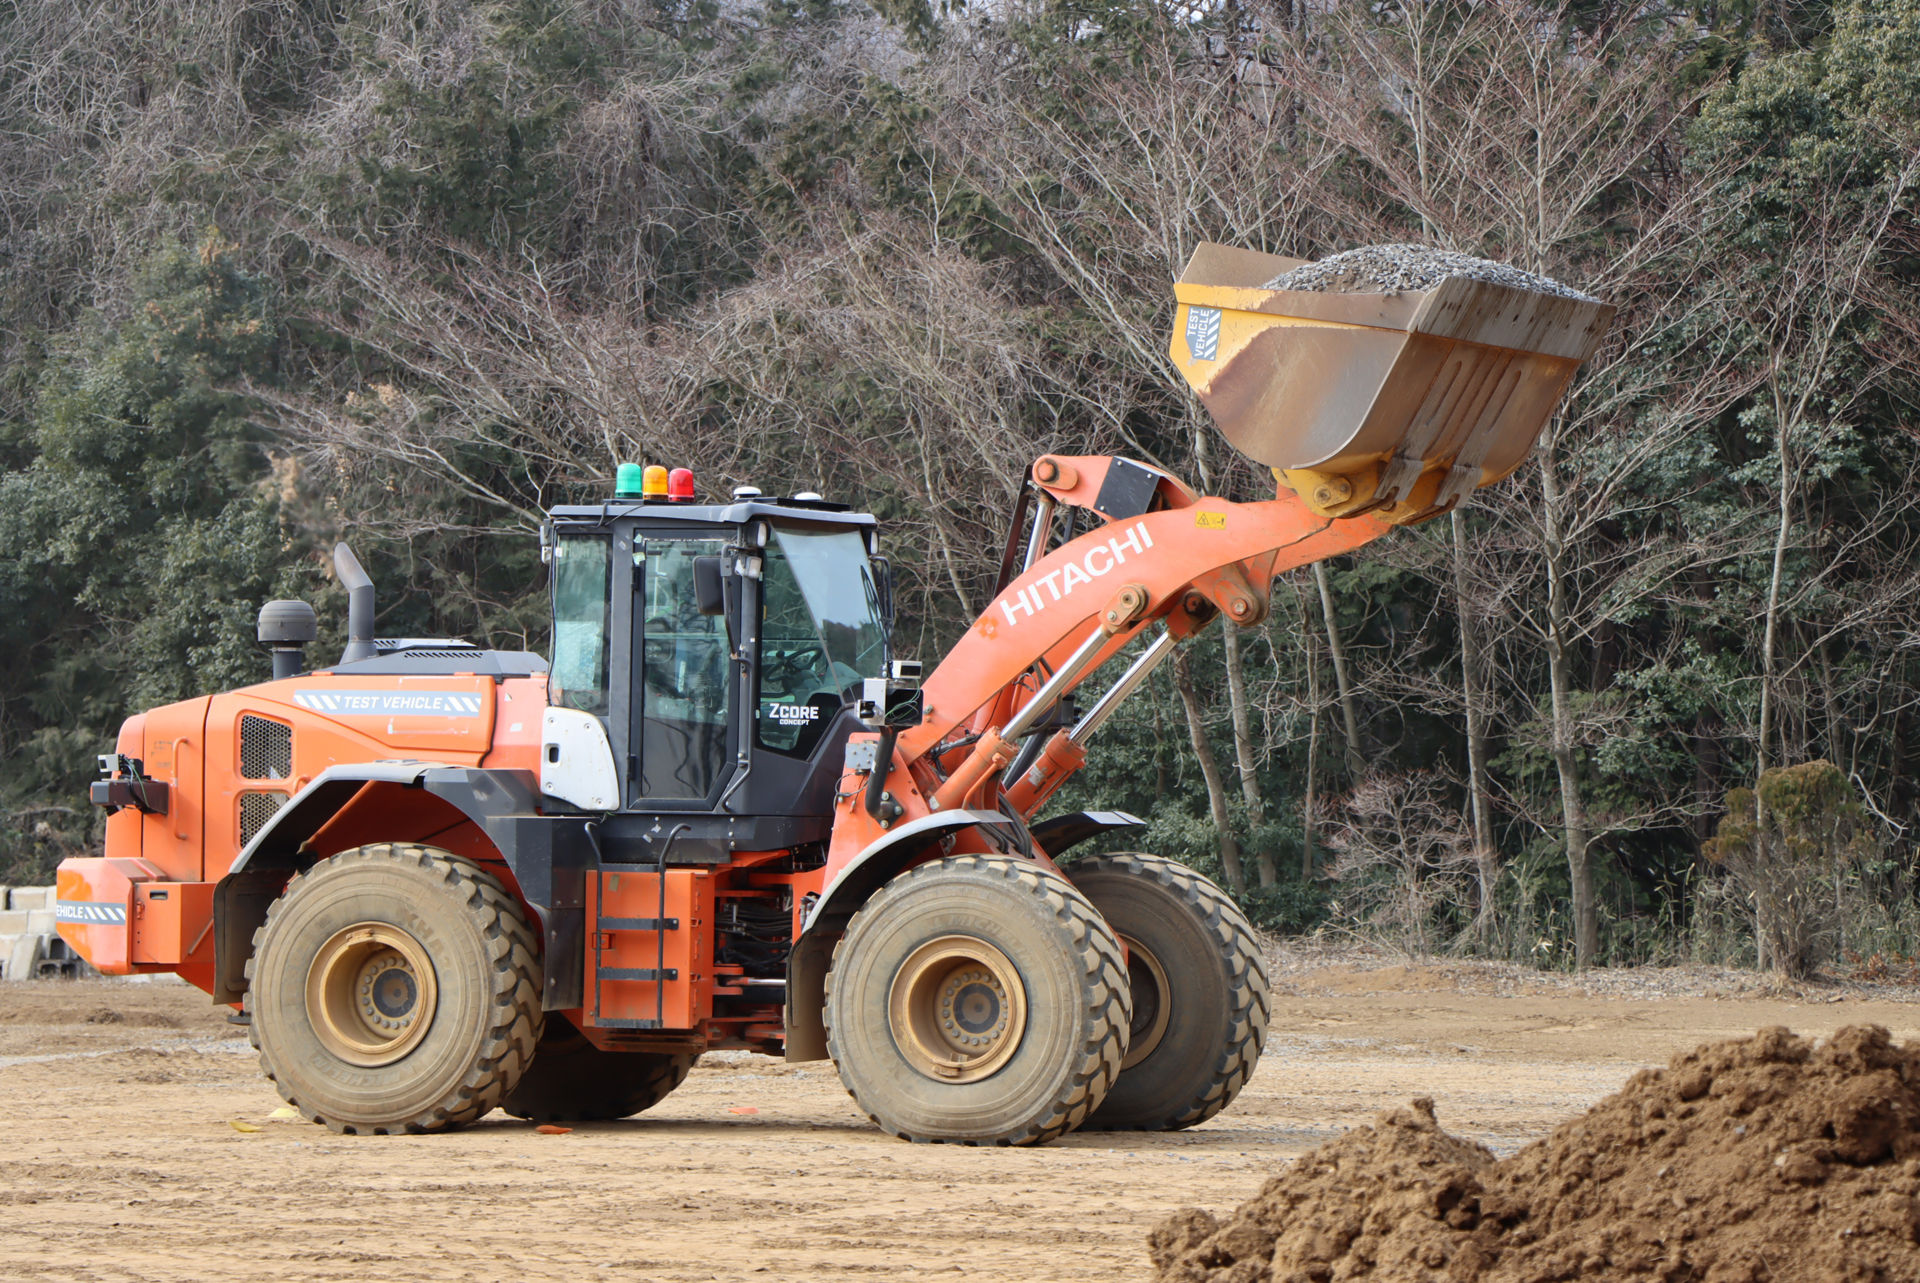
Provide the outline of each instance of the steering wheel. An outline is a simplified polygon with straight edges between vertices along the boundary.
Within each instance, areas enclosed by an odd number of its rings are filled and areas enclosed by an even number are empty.
[[[802,645],[777,655],[768,662],[763,671],[763,682],[776,685],[784,689],[789,688],[798,679],[815,679],[825,657],[824,647],[817,644]]]

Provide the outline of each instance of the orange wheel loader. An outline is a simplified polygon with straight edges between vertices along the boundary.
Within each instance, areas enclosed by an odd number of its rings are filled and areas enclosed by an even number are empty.
[[[643,1111],[676,1088],[702,1050],[746,1047],[800,1061],[831,1057],[859,1108],[900,1138],[982,1144],[1039,1144],[1076,1128],[1186,1128],[1223,1110],[1252,1074],[1270,1019],[1267,978],[1253,932],[1227,895],[1201,875],[1154,854],[1110,853],[1062,867],[1066,852],[1141,824],[1122,812],[1040,815],[1112,712],[1176,647],[1221,615],[1245,627],[1266,618],[1273,576],[1445,511],[1520,463],[1612,309],[1455,278],[1423,293],[1341,295],[1260,288],[1294,261],[1208,245],[1178,281],[1172,355],[1233,445],[1275,470],[1277,497],[1247,504],[1200,495],[1168,473],[1124,458],[1043,456],[1030,467],[993,601],[924,680],[890,652],[891,579],[873,518],[811,495],[695,500],[690,475],[624,465],[610,501],[554,508],[542,534],[554,614],[549,658],[440,639],[375,639],[372,584],[343,544],[335,566],[349,593],[349,642],[336,663],[308,666],[315,614],[304,602],[268,602],[259,617],[272,680],[147,711],[125,721],[91,798],[110,810],[103,857],[67,860],[58,871],[58,929],[102,973],[175,972],[237,1011],[278,1091],[308,1118],[347,1133],[434,1132],[502,1109],[538,1121],[613,1119]],[[1117,672],[1078,713],[1067,697],[1111,664]]]

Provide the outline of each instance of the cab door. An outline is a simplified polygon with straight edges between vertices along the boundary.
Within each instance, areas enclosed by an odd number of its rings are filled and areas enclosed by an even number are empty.
[[[734,669],[724,617],[701,614],[693,575],[696,557],[725,555],[725,539],[653,537],[637,531],[634,540],[634,616],[629,743],[629,810],[701,809],[715,800],[736,766],[735,691]]]

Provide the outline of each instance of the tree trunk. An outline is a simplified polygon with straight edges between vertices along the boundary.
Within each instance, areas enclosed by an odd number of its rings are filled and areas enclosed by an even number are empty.
[[[1467,548],[1462,513],[1456,508],[1450,515],[1455,567],[1456,608],[1460,635],[1462,674],[1462,692],[1468,765],[1468,788],[1480,901],[1474,923],[1475,937],[1483,944],[1491,942],[1496,926],[1495,890],[1499,875],[1499,857],[1493,838],[1487,776],[1485,727],[1480,688],[1481,659],[1476,620],[1467,592]]]
[[[1784,574],[1784,561],[1791,533],[1792,477],[1788,449],[1788,412],[1785,398],[1778,392],[1777,384],[1774,396],[1779,482],[1776,530],[1765,610],[1759,716],[1756,739],[1756,782],[1769,768],[1769,749],[1775,712],[1773,695],[1775,679],[1780,597]],[[1760,818],[1764,824],[1765,812],[1761,803]]]
[[[1358,723],[1343,642],[1334,614],[1330,586],[1324,563],[1316,562],[1312,568],[1321,604],[1323,619],[1333,665],[1345,739],[1345,761],[1351,781],[1357,783],[1365,773],[1365,765],[1359,740]]]
[[[1310,882],[1315,875],[1315,850],[1314,839],[1318,749],[1321,713],[1321,695],[1317,654],[1310,629],[1304,637],[1308,675],[1308,696],[1310,712],[1308,748],[1302,809],[1302,859],[1301,870],[1303,882]]]
[[[1565,850],[1572,890],[1576,964],[1582,970],[1592,965],[1598,952],[1598,916],[1589,839],[1581,797],[1571,700],[1572,686],[1564,541],[1560,492],[1550,444],[1543,442],[1540,460],[1545,554],[1548,583],[1548,651],[1551,698],[1551,747],[1559,782]]]
[[[1212,818],[1217,830],[1219,851],[1223,874],[1230,890],[1237,896],[1245,895],[1246,885],[1238,848],[1232,833],[1224,784],[1219,766],[1207,739],[1199,700],[1193,684],[1187,654],[1184,649],[1176,649],[1173,656],[1174,681],[1185,715],[1193,748],[1205,781]]]
[[[1153,753],[1154,775],[1154,799],[1156,803],[1164,799],[1167,793],[1166,764],[1164,751],[1165,743],[1165,732],[1162,715],[1161,703],[1157,690],[1151,702],[1154,742]]]
[[[1265,822],[1263,797],[1257,773],[1256,747],[1251,732],[1239,626],[1223,620],[1226,671],[1237,768],[1242,795],[1248,809],[1250,831],[1254,836],[1253,860],[1259,884],[1263,889],[1276,885],[1277,873],[1272,853],[1258,834]]]

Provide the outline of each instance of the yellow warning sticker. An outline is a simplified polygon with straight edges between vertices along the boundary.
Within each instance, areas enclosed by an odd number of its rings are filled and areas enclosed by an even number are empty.
[[[1226,524],[1226,514],[1217,512],[1197,512],[1194,523],[1197,528],[1212,529],[1224,529]]]

